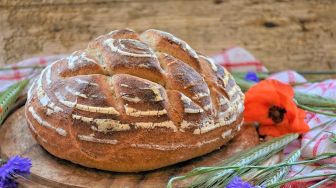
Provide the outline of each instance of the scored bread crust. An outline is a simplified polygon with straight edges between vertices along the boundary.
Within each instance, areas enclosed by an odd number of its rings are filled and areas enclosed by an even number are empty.
[[[229,72],[220,66],[215,64],[211,59],[194,51],[187,43],[166,32],[150,29],[140,34],[128,29],[113,31],[92,41],[85,50],[76,51],[70,56],[55,62],[44,69],[38,79],[34,81],[29,91],[25,111],[30,130],[40,145],[53,155],[84,166],[106,170],[122,172],[135,172],[155,169],[190,159],[210,152],[222,146],[235,136],[243,122],[242,112],[244,96]]]

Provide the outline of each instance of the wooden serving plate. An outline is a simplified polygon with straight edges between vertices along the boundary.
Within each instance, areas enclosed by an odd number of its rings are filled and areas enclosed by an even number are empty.
[[[61,159],[56,158],[43,149],[32,137],[27,124],[24,113],[24,108],[20,108],[10,116],[2,126],[0,130],[0,151],[1,157],[8,158],[9,156],[18,155],[25,157],[29,157],[32,161],[32,165],[30,180],[33,181],[26,185],[26,187],[94,187],[137,187],[141,188],[154,187],[165,187],[167,182],[171,177],[181,175],[191,170],[196,167],[214,165],[233,154],[254,146],[259,143],[259,138],[254,126],[243,126],[241,133],[225,146],[209,154],[191,160],[167,167],[151,171],[138,173],[118,173],[105,171],[83,167]],[[175,187],[185,187],[190,179],[183,182],[176,182]]]

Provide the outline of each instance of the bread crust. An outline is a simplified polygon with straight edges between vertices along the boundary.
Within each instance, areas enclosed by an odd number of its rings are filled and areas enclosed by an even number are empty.
[[[87,49],[75,52],[67,58],[55,62],[43,70],[39,78],[34,81],[28,93],[28,98],[25,108],[25,112],[30,129],[35,138],[42,147],[55,156],[84,166],[106,170],[121,172],[137,172],[155,169],[190,159],[210,152],[222,146],[235,136],[242,124],[243,120],[242,116],[244,95],[236,84],[231,74],[220,66],[215,64],[208,58],[194,51],[188,44],[168,33],[151,29],[139,34],[129,29],[113,31],[90,42]]]

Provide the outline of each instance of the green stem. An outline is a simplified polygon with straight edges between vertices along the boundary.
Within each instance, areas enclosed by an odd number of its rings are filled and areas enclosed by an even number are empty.
[[[269,175],[267,175],[262,178],[261,178],[259,182],[263,182],[258,185],[266,186],[277,182],[281,180],[287,175],[288,175],[289,169],[291,167],[285,165],[278,168],[274,171],[270,172]],[[312,142],[330,126],[334,121],[329,121],[325,123],[324,122],[321,126],[320,124],[320,128],[323,124],[325,126],[308,142],[299,149],[291,153],[282,163],[297,162],[297,161],[299,158],[303,149],[304,149]],[[321,157],[323,158],[324,155],[330,156],[329,154],[325,154],[318,156],[315,160],[322,160]],[[308,160],[304,161],[302,162],[312,162]]]
[[[5,165],[6,161],[4,159],[0,158],[0,168],[4,163]]]
[[[241,153],[236,154],[227,159],[223,160],[223,162],[218,164],[218,166],[237,166],[254,165],[266,159],[270,156],[275,154],[273,152],[277,152],[281,150],[288,144],[297,138],[299,134],[291,134],[285,135],[281,137],[275,138],[267,142],[261,144],[255,147]],[[222,170],[215,172],[202,176],[202,175],[191,184],[190,187],[222,187],[227,179],[229,177],[235,173],[235,171],[231,169],[226,170]]]
[[[312,159],[310,159],[308,160],[295,162],[281,163],[275,165],[267,166],[252,165],[238,166],[232,166],[214,167],[202,167],[194,169],[196,171],[200,170],[199,171],[198,175],[214,171],[230,169],[237,169],[252,168],[261,169],[274,168],[278,168],[288,166],[298,165],[301,164],[314,163],[319,161],[322,160],[334,157],[336,157],[336,153],[324,153]]]
[[[243,91],[245,92],[254,85],[255,85],[255,83],[248,81],[245,80],[239,77],[235,76],[234,77],[234,78],[236,82],[242,90]]]
[[[173,188],[173,182],[175,182],[173,181],[186,179],[190,176],[178,176],[171,178],[168,182],[166,188]]]
[[[331,125],[333,125],[336,121],[336,120],[330,120],[326,122],[319,125],[320,126],[314,127],[317,128],[317,127],[321,128],[323,125],[323,128],[308,142],[299,149],[303,150],[304,149],[315,140],[324,132],[325,132],[327,128]],[[312,129],[311,130],[315,129],[314,128]]]
[[[230,73],[236,77],[237,76],[241,78],[244,78],[247,73],[248,72],[232,72]],[[260,79],[264,79],[268,78],[270,74],[266,73],[256,73],[257,77]]]
[[[331,111],[336,111],[336,107],[325,107],[321,106],[321,107],[314,106],[304,105],[306,106],[320,110]]]
[[[331,134],[332,135],[330,139],[331,141],[336,143],[336,133],[329,131],[324,131]]]
[[[277,182],[285,177],[288,173],[291,165],[288,165],[288,164],[297,162],[301,154],[301,150],[299,149],[289,154],[283,161],[284,165],[277,168],[273,171],[272,171],[267,175],[263,178],[264,180],[261,185],[263,186],[271,184]]]
[[[325,183],[333,179],[334,178],[336,178],[336,175],[332,175],[334,176],[331,176],[313,185],[307,188],[317,188],[324,184]]]
[[[0,126],[9,113],[12,106],[14,105],[23,89],[25,88],[29,81],[28,79],[25,79],[14,84],[5,90],[0,97],[0,107],[2,110],[0,113]]]
[[[336,157],[336,153],[332,153],[328,154],[329,153],[320,155],[313,159],[302,161],[294,162],[282,163],[274,165],[268,166],[249,165],[241,166],[229,166],[209,167],[202,167],[196,168],[189,173],[183,176],[179,176],[171,178],[168,182],[167,187],[167,188],[171,188],[173,184],[173,181],[186,179],[190,177],[204,174],[216,171],[223,170],[230,170],[234,169],[236,170],[240,170],[248,168],[261,169],[269,169],[273,168],[273,169],[296,165],[303,164],[311,163],[315,163],[321,160],[327,159],[329,158]]]
[[[286,183],[297,180],[306,179],[317,177],[331,176],[335,176],[336,174],[336,173],[333,173],[329,174],[324,174],[314,175],[304,176],[293,178],[286,179],[273,184],[267,186],[267,188],[271,188],[276,187],[285,183]]]
[[[46,67],[44,66],[17,66],[15,67],[4,67],[0,68],[0,71],[3,71],[17,69],[42,69]]]
[[[274,165],[268,166],[248,165],[242,165],[226,166],[206,167],[202,167],[196,168],[189,173],[183,176],[173,177],[175,178],[170,179],[167,185],[167,187],[172,187],[174,181],[179,180],[187,179],[187,178],[213,172],[223,170],[233,170],[254,169],[258,169],[265,170],[269,171],[273,169],[273,170],[294,165],[312,163],[318,162],[318,161],[334,157],[336,157],[336,153],[326,153],[313,158],[308,160],[302,161],[298,161],[290,162],[292,161],[287,161]],[[324,131],[328,126],[333,124],[334,121],[329,121],[320,125],[319,127],[324,126],[322,130],[309,142],[306,144],[308,144]],[[307,145],[303,145],[300,150],[304,149]]]
[[[323,70],[319,71],[295,71],[298,73],[304,75],[325,75],[336,74],[336,71],[332,70]],[[280,72],[279,71],[273,72],[272,71],[268,73],[264,73],[256,72],[256,75],[260,78],[266,78],[270,75],[276,73]],[[235,72],[230,72],[234,75],[241,75],[239,76],[244,75],[242,76],[246,75],[247,72],[239,72],[233,71]]]
[[[302,105],[298,103],[297,102],[297,106],[302,109],[312,112],[325,115],[333,117],[336,117],[336,114],[332,113],[330,113],[318,110],[315,109],[304,105]]]
[[[309,75],[324,75],[328,74],[326,75],[332,74],[336,74],[336,71],[330,70],[322,70],[320,71],[296,71],[300,74]]]
[[[323,97],[313,94],[307,94],[299,91],[295,91],[295,97],[294,97],[298,102],[299,104],[307,106],[318,107],[323,107],[336,108],[336,100],[332,98],[327,98]]]

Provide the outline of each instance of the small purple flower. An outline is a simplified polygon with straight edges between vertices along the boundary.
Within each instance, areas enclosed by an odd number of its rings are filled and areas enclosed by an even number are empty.
[[[14,181],[11,179],[7,179],[3,181],[0,181],[0,188],[17,188],[18,186],[18,184]]]
[[[237,176],[235,176],[226,187],[227,188],[258,188],[256,187],[251,184],[247,182],[245,182]]]
[[[17,156],[13,156],[4,164],[0,167],[0,187],[8,188],[17,187],[17,183],[15,181],[14,176],[17,175],[25,177],[29,175],[31,166],[32,166],[31,161],[29,158],[24,158]]]
[[[248,72],[247,72],[244,78],[244,79],[248,81],[259,82],[260,81],[256,73],[251,71],[250,71]]]

